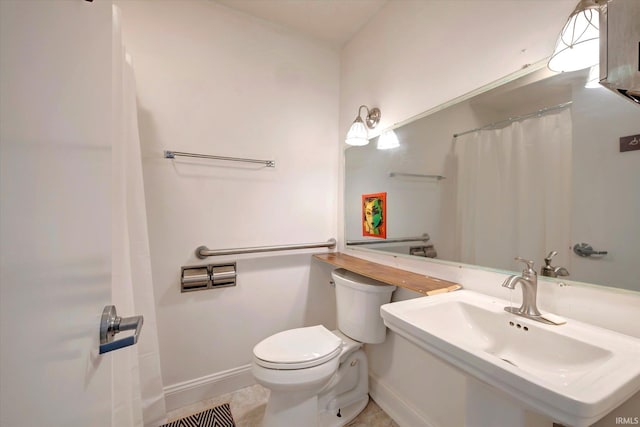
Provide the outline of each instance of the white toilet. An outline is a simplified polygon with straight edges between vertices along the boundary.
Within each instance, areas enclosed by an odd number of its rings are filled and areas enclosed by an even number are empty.
[[[254,347],[253,354],[252,373],[257,382],[271,391],[263,422],[263,427],[336,427],[343,426],[355,418],[368,403],[368,369],[366,355],[361,348],[363,343],[382,343],[386,336],[386,328],[380,315],[380,306],[389,302],[396,287],[338,268],[332,274],[336,289],[337,317],[338,331],[330,331],[321,325],[284,331],[268,337]]]

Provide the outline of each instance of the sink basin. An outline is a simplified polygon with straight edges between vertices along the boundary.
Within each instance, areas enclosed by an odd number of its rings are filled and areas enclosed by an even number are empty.
[[[640,340],[632,337],[569,319],[562,325],[548,325],[508,313],[504,309],[510,302],[471,291],[461,290],[440,295],[420,298],[383,305],[380,310],[385,324],[392,330],[469,375],[493,386],[530,409],[543,413],[564,424],[578,427],[591,425],[640,390]]]

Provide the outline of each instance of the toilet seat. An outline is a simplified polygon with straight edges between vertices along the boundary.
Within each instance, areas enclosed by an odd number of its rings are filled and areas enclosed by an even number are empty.
[[[343,340],[321,325],[317,326],[293,329],[278,333],[263,340],[254,347],[253,351],[255,363],[268,369],[291,370],[309,368],[320,365],[340,355],[343,344]]]

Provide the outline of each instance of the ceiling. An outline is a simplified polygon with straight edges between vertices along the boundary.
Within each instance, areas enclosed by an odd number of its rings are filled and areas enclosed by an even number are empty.
[[[212,0],[225,6],[274,23],[330,44],[333,48],[340,48],[358,32],[389,0]]]

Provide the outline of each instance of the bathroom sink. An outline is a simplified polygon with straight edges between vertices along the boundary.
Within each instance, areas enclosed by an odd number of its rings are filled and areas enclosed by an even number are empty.
[[[381,307],[381,314],[386,325],[392,330],[471,376],[493,386],[528,408],[545,414],[564,424],[580,427],[592,424],[625,401],[640,389],[640,340],[611,331],[569,319],[562,325],[548,325],[506,312],[503,308],[511,304],[507,301],[467,290],[462,290],[445,294],[386,304]]]

